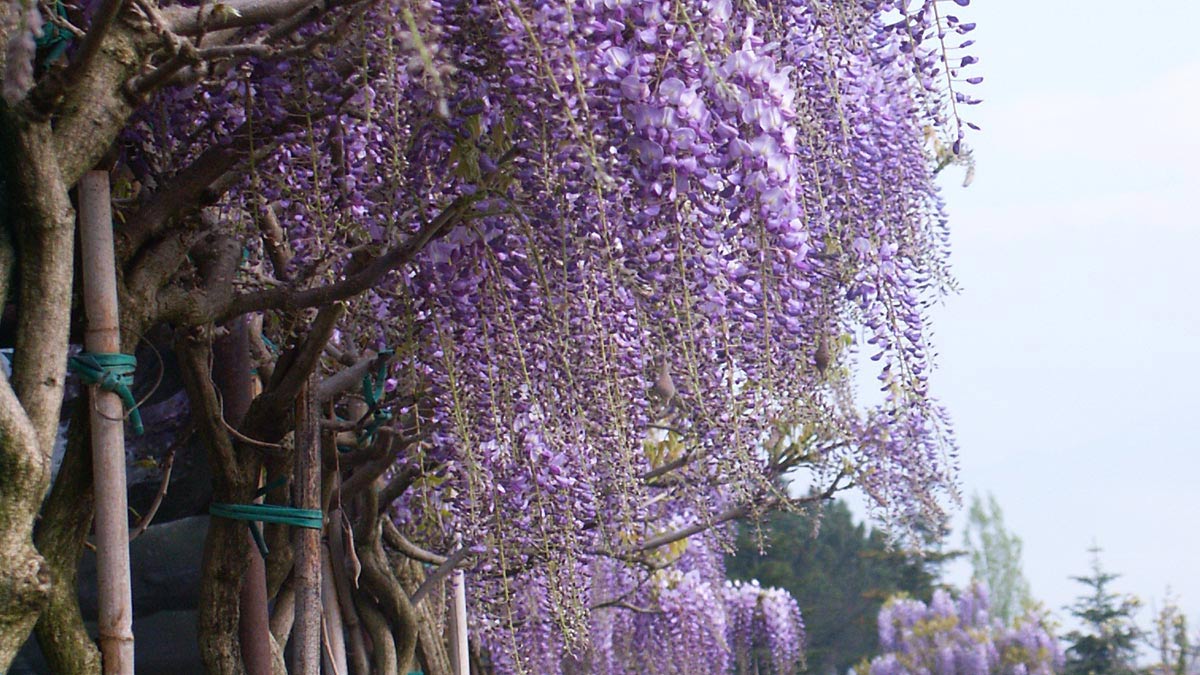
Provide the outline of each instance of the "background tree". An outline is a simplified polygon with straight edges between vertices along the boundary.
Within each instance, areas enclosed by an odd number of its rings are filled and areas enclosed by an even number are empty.
[[[986,585],[989,590],[992,615],[1006,625],[1027,608],[1032,599],[1028,582],[1023,574],[1021,562],[1022,543],[1019,537],[1006,528],[1000,506],[994,496],[989,493],[985,499],[976,494],[971,498],[963,540],[964,546],[970,557],[973,579]]]
[[[1200,633],[1190,632],[1187,617],[1178,605],[1175,599],[1168,590],[1164,598],[1162,606],[1155,614],[1153,620],[1153,628],[1145,633],[1146,641],[1157,661],[1146,670],[1154,675],[1194,675],[1200,671]]]
[[[916,555],[892,545],[884,532],[856,522],[844,501],[836,500],[820,507],[819,513],[785,512],[770,514],[759,524],[745,523],[739,529],[736,552],[725,560],[730,579],[752,580],[788,591],[797,601],[805,617],[807,640],[806,658],[810,671],[826,674],[844,673],[850,666],[877,653],[879,644],[876,618],[886,599],[899,594],[929,602],[935,587],[941,558],[936,554]]]
[[[1101,548],[1094,546],[1090,550],[1092,574],[1072,578],[1087,587],[1088,593],[1079,597],[1075,604],[1069,608],[1070,613],[1084,624],[1084,630],[1072,631],[1063,637],[1067,644],[1066,675],[1126,675],[1137,672],[1137,646],[1141,634],[1133,618],[1141,603],[1135,596],[1113,593],[1109,584],[1120,576],[1103,570],[1100,560]]]

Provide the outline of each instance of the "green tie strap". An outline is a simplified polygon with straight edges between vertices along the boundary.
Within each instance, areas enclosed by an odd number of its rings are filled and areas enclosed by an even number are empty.
[[[144,429],[137,403],[131,391],[134,381],[134,373],[137,365],[135,356],[129,354],[83,352],[68,359],[68,370],[78,375],[85,384],[97,386],[104,390],[118,395],[129,412],[129,417],[135,435],[143,435]]]
[[[278,356],[280,353],[279,347],[267,336],[264,334],[261,335],[261,340],[264,346],[268,349],[271,354]]]
[[[264,538],[256,523],[274,523],[319,530],[323,528],[323,512],[318,509],[308,509],[261,503],[243,504],[213,503],[210,507],[210,515],[227,519],[247,521],[254,539],[262,556],[266,557],[269,551]],[[260,496],[284,483],[286,479],[280,478],[257,491],[256,496]]]
[[[69,30],[52,22],[46,22],[43,26],[42,35],[35,39],[37,48],[48,50],[43,60],[44,68],[48,69],[53,62],[66,51],[74,37]],[[55,11],[58,17],[67,20],[67,14],[64,6],[60,0],[55,3]]]
[[[362,381],[362,391],[364,400],[371,411],[372,420],[358,436],[357,441],[359,447],[365,447],[373,443],[379,427],[391,420],[393,416],[391,411],[380,409],[379,407],[384,397],[388,368],[386,358],[380,365],[377,373],[364,375]],[[386,349],[379,352],[379,357],[387,357],[395,353],[390,349]]]

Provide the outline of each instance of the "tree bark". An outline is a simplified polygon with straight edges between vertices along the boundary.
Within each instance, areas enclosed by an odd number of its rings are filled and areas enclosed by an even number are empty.
[[[222,518],[212,518],[205,544],[197,622],[201,654],[208,672],[213,675],[244,675],[238,632],[239,620],[239,598],[242,578],[245,572],[247,551],[246,523]],[[214,501],[228,503],[248,503],[253,499],[254,483],[247,474],[257,474],[257,464],[243,469],[236,460],[232,443],[224,426],[220,404],[211,380],[211,341],[203,334],[194,334],[177,341],[176,351],[196,426],[206,445],[213,468]]]
[[[418,636],[418,618],[409,598],[391,569],[382,545],[382,523],[379,516],[377,485],[368,487],[362,504],[361,519],[355,532],[357,555],[363,566],[361,578],[362,589],[373,597],[392,632],[396,663],[400,673],[406,673],[410,670],[416,648]],[[375,640],[374,629],[363,614],[364,621]]]
[[[47,600],[50,588],[50,570],[32,542],[34,518],[49,487],[51,460],[63,396],[73,273],[74,215],[54,153],[50,124],[22,120],[0,103],[0,169],[8,180],[6,236],[14,245],[19,257],[18,319],[11,380],[0,371],[0,568],[5,572],[0,577],[0,673],[7,670],[21,645],[25,642]]]
[[[398,675],[396,644],[383,613],[378,609],[370,598],[360,591],[356,593],[356,607],[372,643],[371,655],[372,663],[371,675]]]
[[[325,655],[325,666],[327,671],[339,675],[349,675],[344,625],[335,584],[330,552],[326,546],[321,545],[322,578],[321,588],[323,621],[323,635],[327,648]]]
[[[417,651],[425,675],[454,675],[445,637],[446,619],[446,594],[443,582],[439,582],[433,591],[427,593],[422,601],[415,606],[419,629]],[[415,560],[402,558],[397,565],[397,574],[406,593],[411,597],[424,583],[426,576],[420,562]]]
[[[292,675],[320,675],[321,661],[321,531],[307,528],[297,528],[292,532],[295,545],[296,617],[294,626]],[[302,386],[296,405],[296,503],[299,508],[321,509],[320,454],[318,425],[319,417],[312,379]]]
[[[35,534],[35,544],[50,566],[52,583],[48,604],[36,624],[35,631],[39,644],[52,672],[64,675],[98,675],[101,671],[100,654],[82,619],[77,592],[77,572],[79,560],[92,520],[92,471],[87,411],[81,400],[69,422],[67,444],[64,457]]]
[[[340,605],[345,627],[349,640],[349,657],[355,675],[369,675],[371,671],[360,618],[354,602],[354,593],[351,588],[347,570],[345,540],[345,534],[343,526],[343,512],[340,508],[330,511],[328,534],[334,588],[336,592],[336,598]]]
[[[265,567],[260,552],[249,545],[246,556],[246,573],[242,580],[239,603],[239,638],[243,663],[249,675],[271,675],[272,670],[265,575]],[[246,317],[239,317],[226,324],[227,333],[214,342],[214,381],[221,394],[225,419],[231,426],[238,427],[248,411],[253,397],[247,323]],[[248,528],[245,533],[248,543],[254,543]],[[256,488],[258,480],[251,479]]]

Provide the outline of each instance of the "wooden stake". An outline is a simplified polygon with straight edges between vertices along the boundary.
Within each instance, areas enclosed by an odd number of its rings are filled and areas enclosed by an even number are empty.
[[[293,532],[296,552],[294,572],[296,588],[295,623],[293,629],[291,675],[320,675],[321,661],[321,578],[320,529],[295,528]],[[319,414],[311,377],[301,389],[296,405],[296,451],[294,500],[298,508],[321,509],[320,473],[321,469],[318,424]]]
[[[455,643],[454,647],[456,675],[469,675],[469,655],[466,604],[465,581],[465,575],[462,569],[456,569],[453,573],[455,632],[454,633]],[[461,538],[456,543],[461,547]]]
[[[93,387],[90,418],[93,459],[99,607],[99,641],[105,675],[134,675],[134,664],[126,476],[123,420],[125,412],[119,395]],[[119,329],[109,178],[107,171],[92,170],[86,173],[79,182],[80,224],[80,243],[87,329],[85,335],[85,349],[96,353],[119,353],[121,349]]]

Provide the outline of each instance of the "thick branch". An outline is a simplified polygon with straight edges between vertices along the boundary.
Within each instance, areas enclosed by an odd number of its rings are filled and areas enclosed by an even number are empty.
[[[220,316],[226,318],[256,311],[271,310],[294,310],[324,305],[346,299],[364,292],[379,282],[386,274],[411,261],[429,243],[446,232],[465,217],[474,197],[460,197],[435,218],[405,240],[371,262],[361,271],[335,283],[301,290],[278,288],[238,296]]]
[[[709,520],[701,522],[670,532],[661,534],[646,540],[634,549],[635,554],[668,545],[729,521],[744,517],[756,511],[768,510],[786,504],[796,506],[829,499],[835,494],[849,486],[840,483],[848,475],[847,470],[840,471],[832,482],[824,491],[799,498],[789,499],[778,496],[767,497],[757,504],[743,504],[731,507]]]
[[[71,417],[63,461],[45,504],[35,537],[38,550],[45,557],[51,572],[53,583],[48,603],[35,628],[37,639],[53,673],[99,673],[101,665],[100,654],[84,623],[79,604],[76,579],[80,556],[93,518],[92,468],[87,405],[78,405]]]
[[[294,255],[289,245],[284,231],[272,205],[268,204],[263,207],[261,216],[258,220],[264,245],[273,268],[276,279],[286,282],[290,280],[289,265]]]
[[[356,607],[361,618],[363,626],[371,639],[372,647],[370,656],[372,661],[370,672],[374,675],[398,675],[396,642],[388,627],[387,620],[374,601],[362,590],[355,592]]]
[[[421,476],[421,472],[415,468],[407,466],[404,470],[398,471],[396,475],[386,484],[380,492],[380,496],[379,501],[381,509],[386,509],[393,503]]]
[[[289,400],[294,399],[311,374],[315,371],[325,347],[332,335],[338,322],[347,307],[339,302],[321,307],[304,342],[298,348],[295,358],[268,395]]]
[[[16,253],[12,245],[11,234],[7,226],[0,225],[0,311],[7,306],[8,297],[13,275],[16,268]]]
[[[405,556],[423,563],[434,565],[442,565],[447,561],[447,557],[427,550],[417,545],[406,538],[391,520],[385,519],[383,533],[384,539],[387,544]]]
[[[295,614],[294,610],[296,597],[295,592],[295,577],[290,575],[284,582],[275,598],[274,609],[270,618],[270,631],[274,640],[279,644],[280,648],[286,647],[293,628]]]
[[[64,97],[55,107],[54,145],[64,182],[71,186],[89,169],[93,168],[108,151],[134,110],[135,102],[121,94],[125,82],[136,73],[147,53],[157,45],[158,40],[151,32],[131,26],[128,22],[118,20],[111,23],[103,35],[100,57],[93,59],[85,71],[80,72],[77,81],[63,91]]]
[[[11,380],[0,371],[0,570],[0,671],[4,671],[32,629],[50,590],[49,570],[31,541],[35,516],[49,486],[51,459],[58,427],[65,375],[73,268],[74,220],[65,182],[55,159],[50,124],[21,121],[0,103],[0,175],[6,176],[8,205],[0,226],[16,245],[20,277],[17,330]]]
[[[381,543],[381,528],[374,497],[373,490],[368,490],[363,510],[367,515],[359,525],[356,533],[358,553],[363,565],[362,576],[363,587],[379,602],[379,607],[391,625],[396,651],[396,662],[399,666],[399,672],[408,672],[416,647],[418,631],[417,618],[413,605],[390,569]],[[364,613],[362,618],[366,621],[368,616]]]
[[[240,481],[240,473],[234,448],[225,423],[223,410],[211,374],[211,342],[198,334],[177,341],[176,351],[192,412],[192,418],[210,453],[210,463],[223,475],[225,484],[234,485]]]
[[[319,402],[324,403],[334,399],[341,394],[359,385],[366,374],[376,370],[390,359],[390,357],[367,353],[369,354],[359,359],[351,366],[323,379],[317,386],[317,397]]]
[[[22,410],[4,372],[0,368],[0,461],[6,469],[0,473],[0,563],[5,571],[0,577],[0,651],[0,670],[6,670],[20,647],[25,641],[45,603],[50,590],[50,571],[32,545],[30,536],[39,498],[48,479],[49,460],[42,458],[38,449],[37,434]]]
[[[388,469],[394,465],[398,456],[405,445],[392,435],[387,435],[379,440],[386,443],[386,450],[382,456],[368,463],[357,470],[340,485],[340,492],[343,499],[350,500],[358,493],[374,483]]]
[[[102,0],[98,5],[78,51],[72,60],[62,72],[45,77],[31,93],[30,98],[33,107],[43,113],[49,113],[62,93],[74,87],[90,70],[110,29],[115,22],[124,4],[124,0]]]
[[[189,251],[193,244],[197,234],[184,228],[177,228],[161,239],[148,246],[144,256],[140,257],[139,263],[125,275],[125,289],[129,297],[125,304],[147,312],[153,309],[156,297],[185,262]]]
[[[339,509],[334,509],[329,513],[328,541],[336,598],[342,613],[350,643],[350,656],[355,668],[354,673],[369,673],[366,648],[364,643],[358,611],[355,605],[346,563],[346,535],[343,524],[344,513]]]
[[[250,151],[249,123],[245,123],[231,135],[233,139],[229,144],[211,147],[203,152],[190,164],[174,176],[168,184],[154,193],[137,211],[133,213],[116,233],[117,261],[127,261],[148,241],[160,235],[170,223],[188,210],[195,208],[212,185],[241,161]]]
[[[412,595],[411,602],[414,606],[420,603],[423,598],[446,579],[470,554],[469,547],[463,546],[456,550],[439,565],[422,583]]]
[[[6,161],[11,194],[16,203],[11,206],[18,227],[14,228],[19,252],[20,282],[18,331],[13,355],[12,386],[37,434],[40,449],[49,461],[57,430],[64,385],[73,275],[74,213],[67,194],[69,185],[63,178],[54,154],[50,126],[36,123],[14,131],[15,141],[11,157],[20,161]],[[34,497],[40,502],[41,492]]]
[[[313,7],[317,7],[324,3],[313,0],[233,0],[220,3],[204,3],[194,7],[178,5],[166,8],[162,12],[171,30],[182,35],[189,35],[226,28],[244,27],[280,21]]]
[[[214,236],[192,248],[192,254],[197,260],[204,282],[200,288],[188,289],[173,285],[162,289],[157,296],[158,318],[163,321],[189,326],[199,326],[209,323],[209,319],[219,307],[225,306],[233,296],[233,281],[241,260],[242,246],[233,237]]]
[[[291,429],[293,417],[293,404],[300,387],[317,367],[325,345],[328,341],[344,309],[344,305],[334,304],[323,308],[318,314],[309,333],[302,344],[286,352],[276,365],[267,390],[254,399],[241,429],[243,435],[260,443],[278,443]],[[275,471],[281,467],[272,467]]]
[[[419,605],[415,606],[419,619],[418,653],[424,672],[428,675],[454,675],[442,629],[446,622],[446,603],[442,593],[434,593]],[[417,590],[425,576],[421,564],[412,559],[398,562],[396,566],[396,573],[405,591],[410,594]],[[478,666],[472,666],[472,672],[486,672]]]

